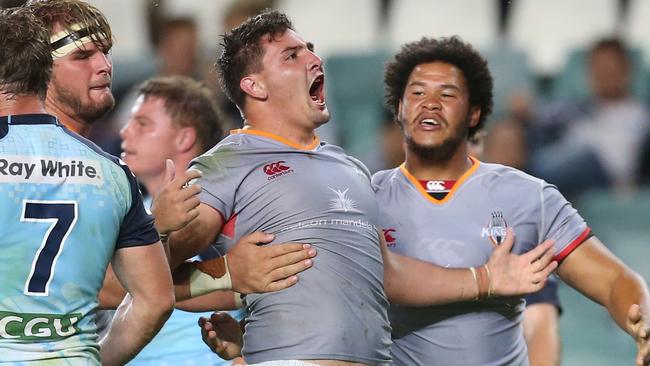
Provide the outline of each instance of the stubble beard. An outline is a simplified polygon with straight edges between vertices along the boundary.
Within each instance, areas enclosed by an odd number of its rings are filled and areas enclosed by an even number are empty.
[[[439,144],[431,146],[419,144],[410,135],[405,135],[406,147],[408,151],[418,157],[421,161],[433,164],[443,164],[450,160],[458,150],[462,143],[466,143],[469,127],[469,123],[467,122],[459,124],[454,130],[452,135]],[[404,124],[404,121],[399,122]]]
[[[105,115],[114,108],[115,104],[114,96],[110,93],[99,101],[98,102],[90,101],[84,104],[81,99],[71,91],[63,87],[58,83],[54,81],[53,86],[55,86],[56,92],[54,98],[61,106],[66,106],[70,113],[78,119],[88,124],[92,124]]]

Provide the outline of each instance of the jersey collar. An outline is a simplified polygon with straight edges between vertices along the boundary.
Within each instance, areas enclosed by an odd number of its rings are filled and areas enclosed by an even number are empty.
[[[419,182],[406,168],[404,163],[401,164],[399,168],[402,173],[416,190],[425,198],[431,202],[435,204],[442,204],[446,202],[451,199],[459,188],[478,168],[481,162],[475,158],[471,156],[467,157],[472,161],[472,165],[456,182],[451,190],[447,194],[444,198],[439,200],[429,195]]]
[[[279,136],[269,132],[247,128],[242,129],[235,129],[230,131],[231,134],[248,134],[253,135],[260,136],[274,140],[291,147],[300,150],[312,150],[317,147],[320,143],[319,137],[315,136],[313,141],[308,145],[303,145],[297,144]]]
[[[21,114],[19,115],[0,116],[0,123],[4,124],[17,125],[39,125],[48,124],[59,125],[58,119],[54,116],[47,114]]]

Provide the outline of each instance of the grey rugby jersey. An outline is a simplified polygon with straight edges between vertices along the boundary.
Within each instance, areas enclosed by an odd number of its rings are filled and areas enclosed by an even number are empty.
[[[372,180],[380,209],[380,222],[390,250],[449,268],[479,266],[486,262],[504,230],[504,224],[514,227],[516,242],[512,252],[525,253],[546,239],[556,239],[556,258],[561,260],[590,234],[584,221],[554,186],[517,170],[500,165],[480,163],[474,159],[474,165],[457,182],[445,199],[439,201],[429,196],[416,179],[403,167],[376,173]],[[477,302],[466,302],[419,308],[392,306],[389,312],[393,333],[392,357],[395,365],[464,366],[528,365],[527,352],[520,323],[524,304],[521,298],[493,299]]]
[[[243,353],[248,363],[285,359],[336,359],[382,365],[389,364],[390,330],[387,313],[388,304],[383,288],[383,264],[377,231],[378,210],[367,169],[358,161],[346,155],[341,148],[316,141],[308,148],[301,148],[273,135],[255,130],[237,130],[204,155],[194,160],[191,166],[203,172],[203,177],[198,180],[202,187],[201,200],[221,213],[226,222],[215,248],[223,254],[243,235],[259,230],[277,235],[273,243],[293,241],[312,244],[318,252],[313,267],[301,274],[297,284],[280,292],[248,295],[246,299],[249,315],[247,319]]]

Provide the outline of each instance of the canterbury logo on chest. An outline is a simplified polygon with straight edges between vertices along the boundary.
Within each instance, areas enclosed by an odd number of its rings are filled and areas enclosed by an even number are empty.
[[[283,159],[279,161],[273,162],[267,164],[262,167],[263,172],[268,176],[266,180],[271,180],[281,176],[293,173],[294,171],[290,166],[289,167]]]

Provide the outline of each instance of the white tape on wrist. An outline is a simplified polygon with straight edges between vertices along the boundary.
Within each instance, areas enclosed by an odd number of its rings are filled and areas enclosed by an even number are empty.
[[[235,306],[237,309],[243,308],[244,306],[242,295],[242,294],[233,291],[234,296],[234,300]]]
[[[232,290],[232,283],[227,264],[227,260],[223,257],[226,263],[225,268],[225,273],[220,277],[215,277],[202,271],[196,267],[193,267],[190,277],[190,295],[192,298],[208,293],[219,290]]]

